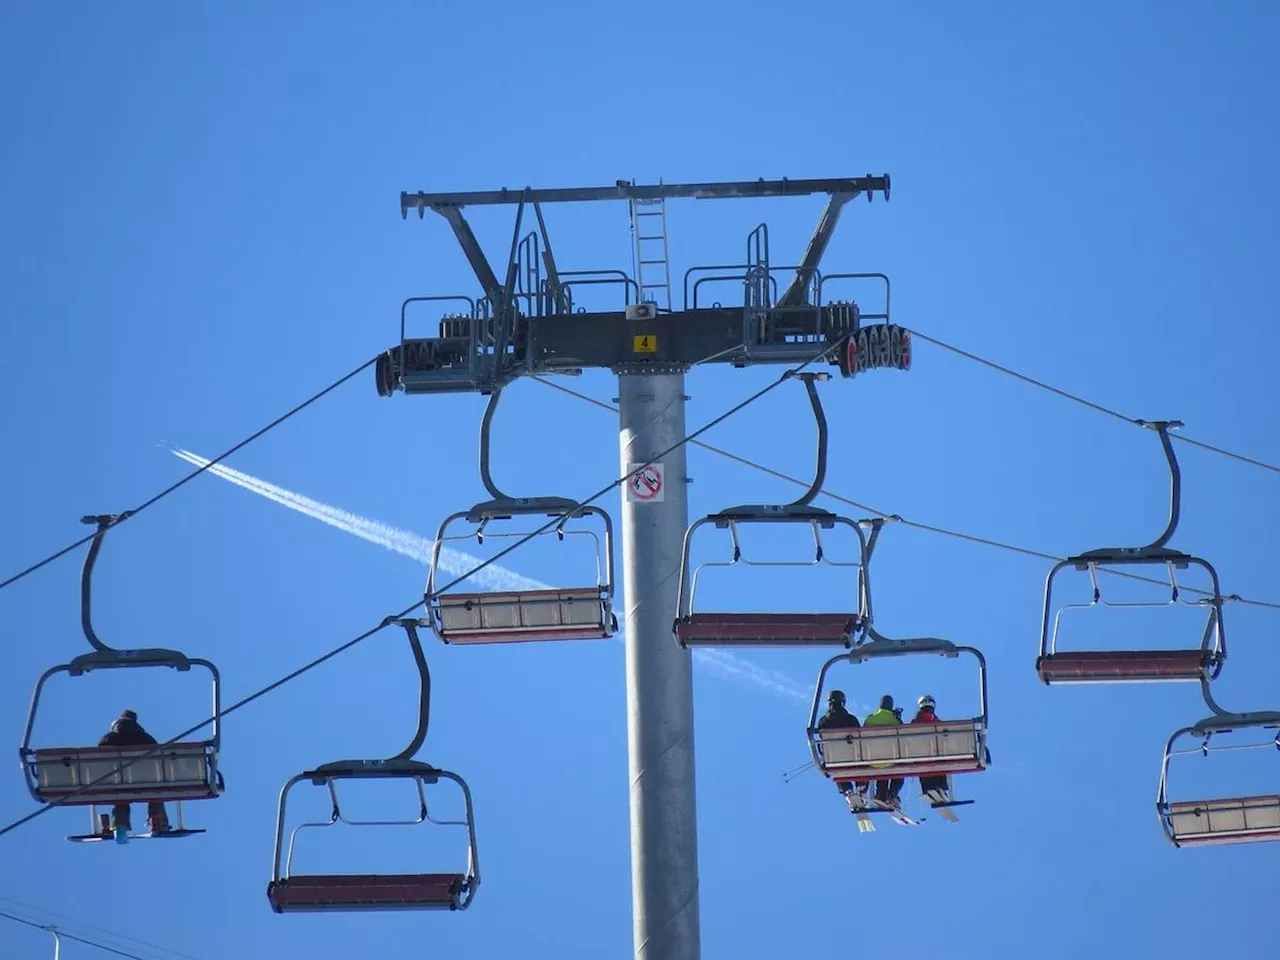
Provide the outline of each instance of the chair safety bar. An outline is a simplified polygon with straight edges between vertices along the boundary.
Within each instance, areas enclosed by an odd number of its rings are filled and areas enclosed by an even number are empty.
[[[1168,804],[1161,811],[1167,834],[1175,846],[1204,846],[1273,841],[1280,840],[1280,794],[1247,798],[1185,801]]]
[[[817,752],[822,758],[821,769],[825,775],[838,783],[855,779],[929,776],[979,772],[986,769],[985,728],[980,720],[955,721],[852,728],[813,730]]]
[[[473,644],[551,640],[600,639],[610,637],[617,627],[607,592],[598,587],[499,592],[445,593],[435,597],[430,604],[433,627],[443,642],[453,644]]]
[[[100,803],[125,803],[155,800],[195,800],[216,798],[222,791],[222,782],[217,770],[216,755],[210,743],[196,742],[133,747],[47,748],[23,751],[23,762],[30,789],[40,802],[76,806],[87,806]]]

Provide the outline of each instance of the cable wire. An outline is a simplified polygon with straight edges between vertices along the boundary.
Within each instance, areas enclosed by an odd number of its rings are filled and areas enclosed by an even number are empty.
[[[148,960],[148,958],[132,953],[70,933],[55,925],[38,923],[0,910],[0,917],[37,929],[47,932],[55,933],[59,936],[70,940],[85,944],[130,960]]]
[[[1280,473],[1280,467],[1266,462],[1213,445],[1193,438],[1172,433],[1171,438],[1175,440],[1179,440],[1193,446],[1231,458],[1252,465],[1274,472]]]
[[[235,445],[207,464],[188,474],[135,508],[122,512],[106,529],[111,529],[144,510],[180,488],[203,472],[246,446],[368,368],[378,360],[374,357],[332,383]],[[0,583],[0,590],[5,588],[92,540],[97,535],[95,531],[19,572]]]
[[[0,837],[57,807],[66,806],[68,801],[146,758],[162,751],[163,747],[179,742],[184,738],[244,707],[360,643],[456,585],[476,574],[562,522],[560,516],[553,516],[547,522],[398,613],[384,618],[381,623],[224,709],[220,713],[193,726],[162,743],[157,743],[142,754],[119,765],[54,802],[48,803],[0,828]],[[688,443],[695,442],[697,437],[733,416],[812,364],[844,344],[842,340],[835,344],[828,345],[812,357],[787,370],[778,378],[696,430],[672,444],[649,461],[608,484],[586,499],[578,502],[566,512],[571,515],[623,484],[653,462],[658,462],[673,451]]]
[[[1128,416],[1119,412],[977,355],[914,329],[910,329],[911,335],[951,352],[1101,413],[1140,427],[1146,426],[1146,421]],[[1280,473],[1279,466],[1176,433],[1169,433],[1170,438],[1276,473]]]
[[[833,500],[868,512],[881,518],[921,530],[1026,556],[1057,562],[1066,558],[1047,552],[908,519],[898,514],[884,511],[821,487],[819,493]],[[691,443],[708,451],[806,489],[811,481],[800,479],[714,445],[694,439]],[[617,407],[571,388],[534,375],[534,380],[602,409],[616,412]],[[1166,581],[1114,569],[1099,567],[1103,572],[1119,577],[1162,586],[1168,585]],[[1234,594],[1223,596],[1227,600],[1253,606],[1280,610],[1280,603],[1246,598]],[[1178,590],[1207,596],[1212,596],[1210,591],[1180,585]]]
[[[147,949],[160,952],[182,960],[200,960],[195,956],[124,934],[52,911],[37,907],[6,897],[0,897],[0,902],[11,904],[29,913],[44,914],[72,925],[96,932],[114,940],[127,941]],[[57,926],[55,924],[44,924],[46,928]],[[58,932],[63,932],[60,926]]]

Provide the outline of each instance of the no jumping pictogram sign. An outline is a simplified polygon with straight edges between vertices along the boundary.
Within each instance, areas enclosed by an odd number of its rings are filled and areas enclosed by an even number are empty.
[[[662,463],[638,464],[629,465],[630,474],[627,483],[627,501],[645,503],[660,502],[664,501],[664,467]]]

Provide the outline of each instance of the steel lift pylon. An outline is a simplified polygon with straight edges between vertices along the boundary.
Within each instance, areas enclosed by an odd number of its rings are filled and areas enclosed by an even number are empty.
[[[491,395],[523,376],[578,375],[588,368],[608,369],[618,376],[620,473],[646,479],[647,489],[622,485],[622,593],[647,600],[626,606],[626,660],[635,954],[653,960],[694,960],[700,952],[691,654],[671,639],[688,518],[685,455],[685,373],[699,363],[799,365],[819,359],[849,378],[872,368],[909,369],[912,351],[908,333],[889,321],[889,279],[881,273],[821,273],[819,265],[844,207],[856,197],[890,196],[889,176],[644,185],[624,180],[600,187],[401,194],[401,214],[434,212],[447,221],[478,281],[480,293],[411,297],[402,303],[400,340],[378,358],[375,373],[379,395],[467,392]],[[672,302],[672,277],[666,223],[666,200],[795,197],[816,194],[829,199],[800,262],[780,266],[771,261],[766,224],[750,232],[743,262],[689,268],[683,275],[681,305]],[[624,200],[631,216],[636,277],[616,268],[564,270],[553,255],[542,207],[548,203]],[[502,276],[491,266],[463,214],[464,207],[516,205],[515,226]],[[409,314],[425,304],[443,310],[435,337],[408,332]],[[618,308],[601,311],[576,306],[575,294],[601,287],[618,290]],[[869,290],[877,305],[869,312],[851,295]],[[537,228],[521,236],[527,208],[532,208]],[[734,287],[737,305],[722,291]]]

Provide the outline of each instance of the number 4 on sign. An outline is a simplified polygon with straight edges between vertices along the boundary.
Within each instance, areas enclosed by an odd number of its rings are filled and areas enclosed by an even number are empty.
[[[664,501],[664,465],[660,463],[643,464],[635,463],[628,466],[627,502],[648,503]]]

